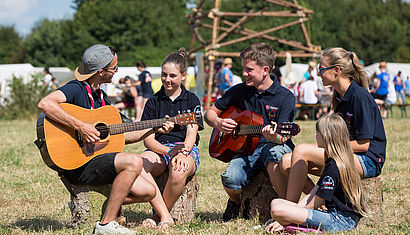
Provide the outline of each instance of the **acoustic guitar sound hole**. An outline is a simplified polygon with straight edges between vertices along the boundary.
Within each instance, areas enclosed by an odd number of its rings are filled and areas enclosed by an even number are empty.
[[[95,125],[95,127],[100,133],[100,139],[103,140],[104,140],[108,137],[109,133],[109,128],[103,123],[99,123]]]

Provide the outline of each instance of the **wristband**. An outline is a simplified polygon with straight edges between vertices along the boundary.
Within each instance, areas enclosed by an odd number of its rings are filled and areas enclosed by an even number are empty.
[[[278,144],[280,144],[278,143],[283,144],[283,142],[279,141],[280,137],[281,136],[278,136],[278,138],[273,142]]]

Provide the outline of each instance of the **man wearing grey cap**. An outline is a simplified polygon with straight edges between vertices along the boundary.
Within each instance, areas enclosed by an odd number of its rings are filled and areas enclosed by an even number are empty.
[[[118,71],[118,60],[116,52],[110,47],[100,44],[96,44],[86,49],[83,54],[82,62],[75,71],[75,79],[46,96],[39,102],[38,107],[47,117],[62,124],[66,125],[78,131],[87,142],[94,143],[99,141],[100,132],[92,124],[84,122],[67,113],[59,104],[62,103],[70,103],[88,109],[96,109],[105,105],[110,105],[110,102],[105,92],[100,89],[101,83],[110,83],[114,74]],[[139,175],[142,169],[142,158],[137,154],[121,152],[119,153],[106,153],[97,156],[84,165],[74,170],[67,170],[63,172],[64,176],[73,184],[96,185],[112,184],[112,188],[106,209],[101,220],[96,224],[95,233],[106,234],[133,234],[133,231],[118,224],[115,220],[118,212],[122,204],[128,204],[136,202],[149,202],[155,195],[155,190],[154,186]],[[142,140],[146,136],[150,134],[154,130],[150,129],[125,133],[125,143],[127,144],[136,142]],[[173,127],[173,123],[168,122],[156,131],[163,133],[170,131]]]

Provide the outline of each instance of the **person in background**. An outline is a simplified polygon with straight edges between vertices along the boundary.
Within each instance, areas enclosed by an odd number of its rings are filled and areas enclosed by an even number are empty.
[[[408,75],[407,78],[404,83],[405,91],[406,96],[409,97],[410,97],[410,79]]]
[[[282,74],[278,65],[275,65],[274,69],[273,69],[272,73],[279,82],[281,86],[282,84],[283,86],[283,79]]]
[[[52,80],[53,76],[49,70],[49,67],[44,67],[43,73],[45,74],[44,77],[44,86],[51,87],[52,85]]]
[[[137,69],[141,72],[139,75],[139,83],[136,85],[140,85],[141,87],[142,92],[142,102],[140,102],[139,103],[140,99],[139,97],[137,101],[139,105],[137,113],[137,120],[140,120],[143,112],[144,107],[148,99],[152,97],[154,94],[154,92],[151,85],[152,79],[151,73],[150,72],[146,70],[147,65],[143,62],[137,62],[136,65]],[[141,96],[141,95],[137,95],[140,96]]]
[[[404,86],[404,82],[401,77],[401,71],[399,71],[397,75],[393,78],[394,86],[397,98],[400,104],[404,104],[405,102]]]
[[[121,89],[122,89],[121,98],[122,101],[114,105],[117,109],[121,111],[134,108],[136,109],[139,104],[137,102],[137,97],[138,95],[137,90],[135,86],[133,86],[132,79],[128,76],[125,77],[120,79],[119,82]],[[136,117],[132,117],[133,120]],[[127,115],[130,116],[130,114]]]
[[[352,150],[349,140],[349,131],[342,117],[336,114],[331,114],[322,117],[316,123],[316,141],[319,148],[324,149],[325,157],[324,169],[317,183],[311,191],[302,200],[297,203],[283,199],[274,199],[271,203],[271,216],[276,221],[268,225],[265,229],[267,233],[271,233],[280,231],[290,224],[295,224],[322,230],[329,232],[336,232],[352,230],[356,227],[360,219],[365,216],[367,211],[361,179],[355,167],[355,156]],[[320,211],[316,209],[325,204],[327,211]]]
[[[302,104],[317,104],[318,102],[318,88],[314,80],[313,76],[311,76],[307,81],[302,83],[300,86],[299,90],[299,94],[300,100]],[[309,117],[309,116],[313,119],[317,118],[312,116],[311,107],[306,109],[300,112],[300,116],[307,120],[306,115]]]
[[[57,90],[59,88],[60,84],[60,82],[54,77],[52,77],[51,82],[51,87],[53,90]]]
[[[390,75],[386,72],[387,65],[385,61],[381,61],[383,62],[380,62],[379,68],[381,72],[377,77],[376,82],[372,91],[371,92],[374,98],[380,100],[384,102],[386,100],[388,92],[388,84],[390,79]],[[379,105],[379,108],[382,114],[386,111],[383,105]]]
[[[232,87],[233,78],[233,74],[231,70],[232,66],[232,59],[230,58],[225,58],[223,62],[223,66],[220,77],[220,89],[219,91],[220,95],[223,95],[226,91]]]

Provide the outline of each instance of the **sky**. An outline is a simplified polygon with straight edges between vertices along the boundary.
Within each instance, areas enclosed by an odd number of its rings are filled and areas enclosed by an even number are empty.
[[[15,30],[22,36],[24,36],[30,33],[32,28],[35,24],[35,23],[44,18],[52,19],[56,20],[63,19],[71,19],[76,11],[70,7],[73,5],[72,0],[0,0],[0,25],[4,25],[9,26],[14,25]]]

